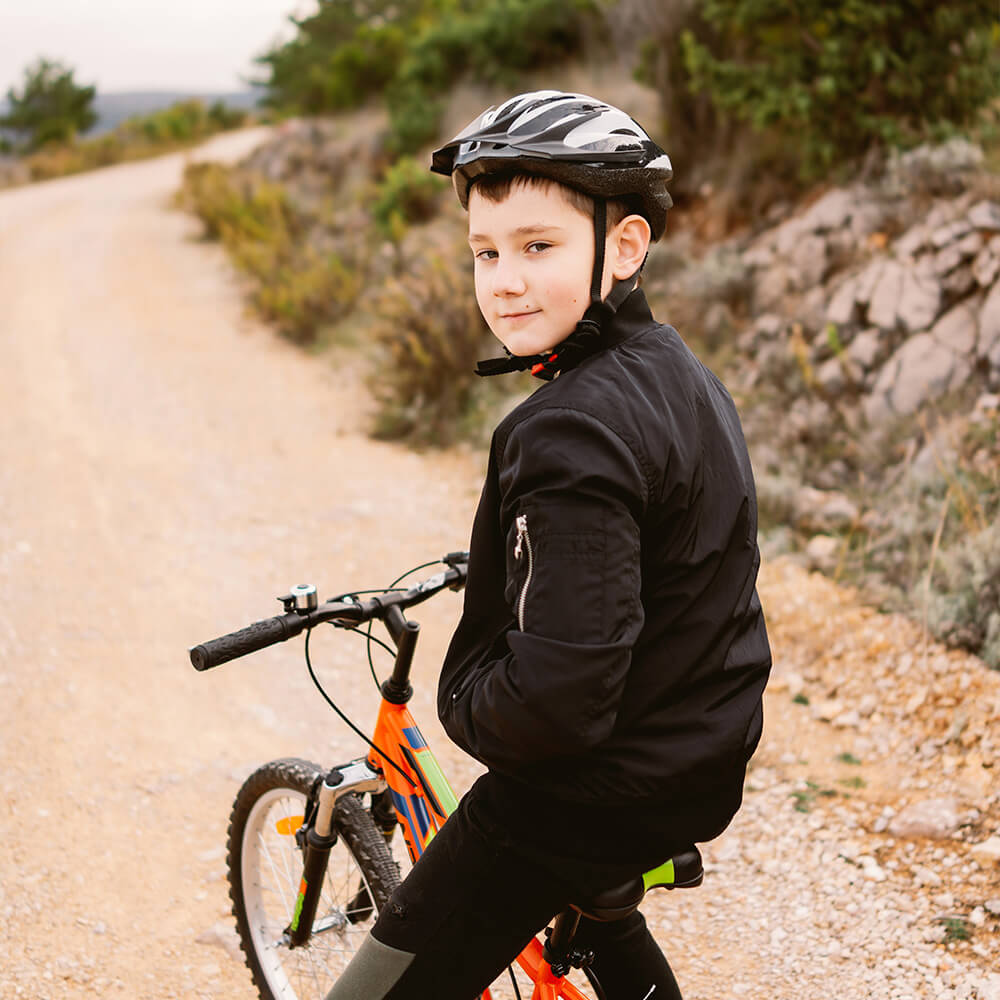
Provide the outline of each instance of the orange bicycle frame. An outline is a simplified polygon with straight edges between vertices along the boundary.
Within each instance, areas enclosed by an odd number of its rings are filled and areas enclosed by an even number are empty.
[[[459,802],[456,796],[406,705],[393,703],[382,698],[373,741],[393,762],[374,749],[368,753],[368,764],[382,773],[388,786],[411,860],[416,861]],[[544,958],[541,943],[534,937],[517,958],[518,963],[535,985],[531,996],[533,1000],[587,1000],[586,996],[564,978],[555,976]],[[491,1000],[488,989],[482,995],[482,1000]]]

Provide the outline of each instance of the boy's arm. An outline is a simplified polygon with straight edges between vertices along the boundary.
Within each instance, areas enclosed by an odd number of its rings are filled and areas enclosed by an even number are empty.
[[[606,740],[613,730],[632,655],[632,647],[642,627],[639,525],[647,499],[647,480],[630,447],[604,423],[576,410],[546,409],[518,424],[510,435],[500,463],[501,525],[505,534],[505,595],[517,624],[506,636],[508,653],[473,667],[453,688],[441,715],[450,736],[484,762],[507,768],[558,755],[579,753]]]

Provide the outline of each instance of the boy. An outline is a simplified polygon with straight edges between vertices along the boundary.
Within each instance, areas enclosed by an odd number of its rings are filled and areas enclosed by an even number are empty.
[[[481,375],[529,368],[545,382],[494,431],[486,480],[473,527],[464,610],[440,675],[439,714],[450,737],[488,767],[404,881],[330,998],[469,1000],[483,990],[534,934],[567,904],[631,879],[695,841],[710,841],[726,827],[740,805],[746,764],[761,735],[761,698],[771,661],[755,580],[759,564],[754,487],[743,435],[732,401],[720,382],[697,361],[672,328],[655,323],[637,283],[649,242],[662,234],[669,205],[670,160],[625,113],[586,96],[545,91],[518,96],[486,112],[434,155],[432,170],[451,175],[468,218],[478,304],[508,357],[479,363]],[[583,921],[578,940],[596,950],[595,970],[610,1000],[678,1000],[681,992],[639,912],[611,924]]]

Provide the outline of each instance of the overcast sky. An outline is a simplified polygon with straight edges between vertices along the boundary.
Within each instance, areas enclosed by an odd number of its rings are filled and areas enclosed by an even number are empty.
[[[95,84],[100,92],[131,90],[225,91],[244,89],[242,79],[254,72],[253,57],[265,50],[278,38],[286,39],[294,33],[287,16],[308,13],[316,8],[316,0],[0,0],[0,98],[12,85],[20,89],[25,67],[42,55],[65,62],[75,70],[74,80],[81,84]]]

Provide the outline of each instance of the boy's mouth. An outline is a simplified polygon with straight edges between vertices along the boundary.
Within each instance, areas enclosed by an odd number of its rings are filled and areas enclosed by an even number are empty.
[[[537,314],[541,312],[540,308],[535,310],[514,312],[506,314],[500,314],[500,319],[515,320],[526,318]]]

